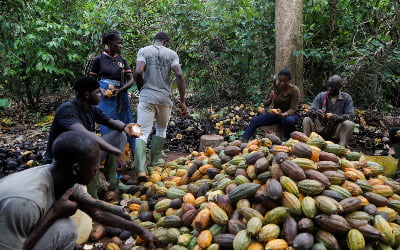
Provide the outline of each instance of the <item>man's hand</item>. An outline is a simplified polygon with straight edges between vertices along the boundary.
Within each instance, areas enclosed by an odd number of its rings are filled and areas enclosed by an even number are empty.
[[[323,113],[322,109],[318,109],[316,110],[310,111],[309,116],[312,118],[325,118],[324,115],[324,111]]]
[[[137,138],[141,136],[143,134],[141,130],[141,125],[136,123],[130,123],[126,125],[124,129],[124,132],[130,136],[133,136]]]
[[[268,112],[269,114],[274,115],[280,117],[281,117],[281,110],[279,109],[269,109]]]
[[[124,172],[126,168],[126,163],[123,153],[122,153],[118,155],[116,161],[117,159],[117,161],[120,165],[120,166],[118,170],[120,172]]]
[[[332,114],[334,113],[329,113],[326,115],[327,119],[332,120],[337,122],[341,122],[345,120],[343,116],[342,115]]]
[[[78,206],[77,202],[71,201],[70,198],[74,191],[71,187],[56,201],[52,204],[51,210],[53,211],[57,218],[62,218],[72,216],[76,211],[78,207]]]
[[[121,89],[115,89],[113,95],[114,97],[120,95],[120,93],[123,92],[119,90]]]
[[[140,233],[140,238],[144,240],[146,242],[145,244],[148,250],[149,249],[155,249],[157,244],[158,247],[158,242],[157,240],[151,232],[147,230],[145,230],[141,235]]]
[[[280,114],[281,118],[283,118],[289,116],[288,112],[285,112]]]
[[[325,117],[329,120],[336,120],[337,119],[337,115],[333,113],[327,113]]]
[[[273,89],[272,91],[271,89],[270,96],[271,101],[273,101],[276,97],[276,95]]]
[[[71,216],[75,213],[78,207],[77,202],[69,200],[74,191],[71,187],[57,200],[55,201],[47,212],[39,222],[33,229],[29,234],[26,239],[22,248],[22,250],[31,250],[42,237],[50,226],[59,219]]]
[[[335,121],[340,122],[346,121],[345,120],[345,119],[343,115],[337,115]]]
[[[185,103],[185,102],[180,101],[178,105],[181,109],[180,115],[183,116],[187,114],[187,107]]]

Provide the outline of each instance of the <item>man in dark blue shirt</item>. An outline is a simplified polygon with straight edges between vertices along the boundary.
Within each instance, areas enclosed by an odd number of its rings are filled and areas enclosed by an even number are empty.
[[[315,98],[309,112],[309,117],[304,118],[303,123],[303,131],[308,137],[313,132],[321,133],[329,136],[332,138],[339,139],[339,144],[343,146],[347,146],[351,138],[355,126],[353,121],[354,115],[354,108],[352,98],[348,93],[342,92],[340,90],[342,86],[342,81],[341,77],[337,75],[333,75],[328,80],[326,84],[327,90],[318,94]]]
[[[111,185],[111,190],[117,191],[116,164],[107,162],[108,155],[111,154],[117,156],[117,160],[120,165],[124,169],[126,162],[123,156],[124,149],[127,141],[125,133],[131,136],[135,135],[132,128],[134,123],[126,124],[118,120],[114,120],[105,115],[102,111],[97,108],[101,95],[100,86],[96,79],[89,77],[81,77],[75,82],[74,87],[76,94],[76,99],[63,103],[57,110],[50,130],[46,155],[45,162],[50,163],[53,157],[52,150],[52,145],[55,139],[62,133],[68,131],[79,131],[95,140],[101,149],[100,154],[100,162],[106,159],[106,163],[103,171],[107,180]],[[95,123],[103,124],[114,130],[100,138],[95,132]],[[98,198],[97,192],[98,186],[98,171],[95,176],[88,186],[88,191],[94,198]]]

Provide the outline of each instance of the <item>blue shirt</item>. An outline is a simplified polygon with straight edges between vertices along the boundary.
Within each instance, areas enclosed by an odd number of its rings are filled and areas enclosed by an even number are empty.
[[[326,91],[319,93],[314,99],[312,105],[310,109],[310,112],[316,111],[318,109],[322,109],[323,107],[325,97],[327,96],[326,111],[326,113],[332,113],[338,115],[342,115],[345,120],[353,120],[354,116],[354,109],[353,102],[351,97],[348,93],[342,92],[340,91],[337,99],[335,103],[332,103],[330,98],[327,95],[327,91]]]

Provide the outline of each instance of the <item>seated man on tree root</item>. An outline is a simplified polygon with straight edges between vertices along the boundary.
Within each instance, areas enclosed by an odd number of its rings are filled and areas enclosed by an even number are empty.
[[[313,101],[312,105],[309,112],[309,117],[305,117],[303,120],[303,131],[308,137],[313,132],[321,133],[335,139],[339,139],[339,145],[347,147],[351,139],[355,124],[353,123],[354,113],[354,108],[351,96],[347,93],[340,91],[342,85],[342,81],[341,77],[337,75],[333,75],[328,80],[326,84],[327,90],[318,94]]]
[[[0,225],[1,229],[0,244],[0,249],[39,249],[73,249],[78,235],[76,226],[71,217],[79,208],[95,220],[104,225],[124,229],[139,235],[145,242],[149,248],[154,249],[154,236],[143,227],[131,221],[129,216],[119,207],[91,198],[82,185],[87,185],[93,178],[99,167],[99,147],[96,141],[82,132],[70,131],[59,135],[52,145],[53,160],[51,164],[32,168],[6,176],[0,180]]]

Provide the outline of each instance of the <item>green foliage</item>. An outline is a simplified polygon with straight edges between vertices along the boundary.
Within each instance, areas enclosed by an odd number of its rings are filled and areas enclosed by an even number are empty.
[[[101,53],[101,35],[109,29],[119,30],[124,36],[123,56],[134,66],[138,49],[152,43],[154,34],[164,30],[173,38],[170,47],[178,52],[189,90],[198,104],[236,100],[241,102],[249,100],[256,104],[262,102],[266,91],[272,84],[274,71],[275,44],[274,35],[274,1],[260,0],[208,0],[177,0],[125,1],[121,0],[97,1],[16,0],[4,2],[1,10],[0,57],[3,61],[3,68],[0,78],[0,82],[8,96],[34,110],[42,98],[69,84],[81,74],[88,56]],[[304,0],[304,49],[294,53],[304,55],[304,84],[306,101],[311,101],[316,94],[324,89],[323,84],[330,75],[339,73],[345,80],[345,90],[353,95],[356,106],[366,107],[389,108],[396,105],[393,95],[400,82],[398,62],[400,51],[398,40],[399,24],[395,22],[399,16],[391,0],[350,0],[338,1],[335,7],[332,0]],[[394,41],[391,46],[386,46],[390,40]]]
[[[369,1],[355,0],[337,1],[337,6],[332,5],[333,1],[323,1],[309,0],[305,2],[304,15],[304,39],[305,43],[304,50],[296,53],[303,53],[305,60],[305,85],[306,96],[313,96],[324,89],[324,83],[331,74],[340,74],[344,80],[345,90],[351,94],[357,107],[367,108],[390,109],[391,102],[397,86],[400,84],[399,79],[400,71],[398,67],[398,57],[400,48],[398,42],[398,25],[396,29],[396,16],[400,15],[394,8],[393,1],[388,0],[382,1]],[[390,46],[385,45],[391,41],[395,42]]]
[[[16,1],[11,4],[5,6],[6,12],[1,13],[2,24],[1,29],[1,38],[2,42],[1,50],[7,53],[1,53],[4,60],[1,81],[4,85],[5,89],[10,95],[10,97],[22,102],[25,106],[35,109],[42,95],[54,91],[59,83],[64,83],[70,81],[74,76],[74,72],[79,71],[86,46],[82,35],[82,31],[64,23],[64,18],[74,18],[72,9],[70,15],[64,12],[62,15],[55,15],[50,13],[55,13],[57,8],[63,8],[68,9],[68,4],[57,1],[49,1],[39,0],[34,2]]]

